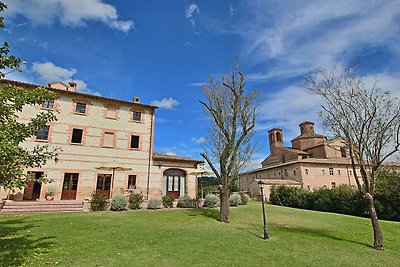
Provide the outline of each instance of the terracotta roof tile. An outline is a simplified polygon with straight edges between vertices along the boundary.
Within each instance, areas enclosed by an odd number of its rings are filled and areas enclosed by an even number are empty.
[[[177,156],[175,155],[170,155],[157,152],[154,152],[153,155],[153,159],[157,160],[165,160],[182,161],[186,161],[202,163],[205,162],[202,160],[193,158]]]
[[[57,93],[61,93],[80,96],[97,99],[109,101],[122,103],[130,105],[134,105],[146,107],[154,109],[158,108],[158,107],[151,105],[139,103],[135,103],[130,101],[116,99],[104,97],[102,96],[93,95],[84,93],[62,90],[54,88],[50,88],[46,86],[16,81],[4,79],[0,79],[0,84],[9,84],[26,88],[33,89],[39,87],[43,87]]]

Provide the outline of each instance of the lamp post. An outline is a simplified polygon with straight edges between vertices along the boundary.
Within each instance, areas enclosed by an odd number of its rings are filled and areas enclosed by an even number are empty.
[[[263,239],[265,240],[269,239],[268,229],[266,219],[266,217],[264,205],[264,191],[263,193],[264,185],[265,184],[261,179],[258,183],[259,187],[261,191],[262,203],[263,220],[264,228],[264,235]]]

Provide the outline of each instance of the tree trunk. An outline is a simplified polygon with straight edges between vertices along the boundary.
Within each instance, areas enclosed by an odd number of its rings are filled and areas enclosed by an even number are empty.
[[[371,221],[373,227],[374,235],[374,248],[378,250],[383,250],[384,247],[383,242],[383,234],[380,227],[375,207],[373,198],[371,194],[367,192],[364,196],[364,201],[366,202]]]
[[[220,201],[220,221],[225,223],[229,223],[229,191],[225,189],[221,192]]]

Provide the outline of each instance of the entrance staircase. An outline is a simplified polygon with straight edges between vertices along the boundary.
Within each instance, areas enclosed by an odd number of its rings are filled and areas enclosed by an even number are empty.
[[[83,202],[81,201],[63,200],[65,201],[5,201],[2,205],[0,201],[0,215],[5,214],[17,214],[38,213],[50,213],[55,212],[53,213],[64,212],[83,212]]]

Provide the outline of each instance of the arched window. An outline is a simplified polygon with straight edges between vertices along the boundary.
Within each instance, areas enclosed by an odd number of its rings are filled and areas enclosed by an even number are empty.
[[[171,195],[177,198],[184,195],[185,193],[185,188],[186,172],[182,170],[178,169],[168,169],[164,171],[163,176],[163,196],[167,195]]]
[[[277,132],[276,135],[276,139],[278,142],[282,142],[282,137],[280,132]]]

